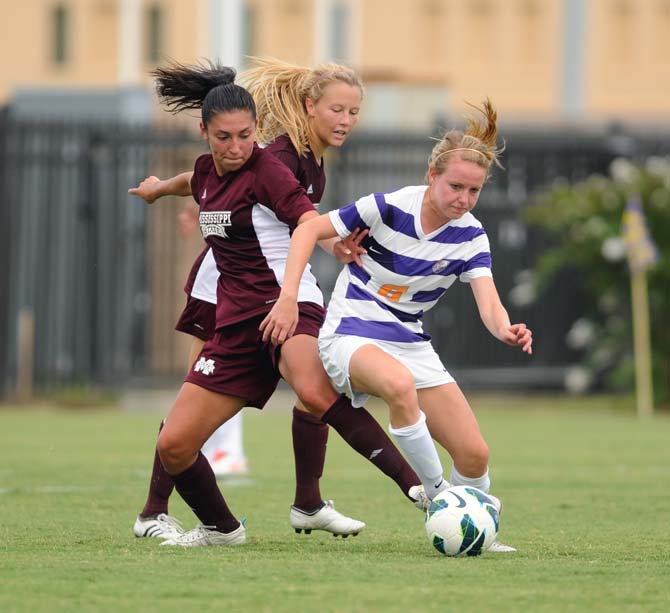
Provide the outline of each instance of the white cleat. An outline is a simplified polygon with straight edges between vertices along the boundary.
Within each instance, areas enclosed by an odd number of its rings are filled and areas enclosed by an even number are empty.
[[[506,545],[495,540],[489,547],[486,551],[494,553],[513,553],[517,551],[517,549],[511,546]],[[503,514],[502,513],[503,505],[501,500],[495,496],[487,492],[487,495],[492,501],[497,510],[499,515]]]
[[[489,547],[486,551],[493,553],[512,553],[517,551],[517,549],[511,546],[506,545],[501,543],[495,540]]]
[[[185,533],[180,522],[175,518],[167,514],[161,513],[153,516],[142,518],[139,514],[132,529],[136,537],[141,537],[165,539],[172,539]]]
[[[431,501],[425,492],[424,486],[421,484],[419,485],[413,486],[409,489],[408,494],[417,508],[423,511],[427,511],[430,505]]]
[[[291,505],[290,516],[290,523],[297,534],[304,530],[305,534],[309,534],[314,530],[321,530],[329,532],[336,536],[341,536],[345,538],[351,535],[355,536],[365,528],[366,524],[360,521],[347,517],[335,510],[334,504],[332,500],[325,501],[318,510],[311,513],[307,513]]]
[[[209,461],[216,478],[220,478],[232,476],[243,476],[249,474],[249,467],[247,457],[235,458],[219,452],[213,455],[215,456]]]
[[[243,521],[238,528],[233,531],[228,533],[224,533],[217,531],[214,527],[201,525],[172,539],[166,540],[160,545],[171,546],[191,547],[214,546],[227,546],[240,545],[246,543],[246,531]]]
[[[494,496],[489,493],[485,494],[491,499],[498,512],[499,515],[501,515],[503,506],[501,500],[495,496]]]

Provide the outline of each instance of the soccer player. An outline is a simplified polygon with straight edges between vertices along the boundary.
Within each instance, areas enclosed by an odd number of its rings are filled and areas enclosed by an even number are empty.
[[[319,350],[327,372],[338,390],[351,395],[354,406],[360,406],[370,394],[381,397],[389,407],[390,425],[389,430],[419,476],[429,499],[448,487],[433,439],[439,442],[449,453],[453,461],[450,484],[473,486],[487,492],[491,486],[488,471],[489,451],[472,410],[456,382],[444,366],[423,329],[421,319],[457,278],[471,286],[482,322],[496,339],[532,354],[532,333],[524,323],[511,324],[492,279],[489,240],[480,222],[471,214],[496,159],[497,113],[488,99],[480,110],[483,120],[469,119],[466,131],[450,131],[434,146],[428,164],[427,185],[408,186],[386,194],[376,193],[301,225],[293,234],[280,298],[262,324],[263,339],[280,345],[293,335],[297,319],[298,282],[316,242],[365,230],[369,231],[361,244],[368,252],[361,256],[362,266],[351,262],[339,275],[319,338]],[[514,550],[498,543],[492,550],[505,551]]]
[[[213,65],[209,68],[175,65],[157,70],[159,95],[170,110],[202,109],[201,131],[212,153],[198,157],[193,171],[161,182],[151,177],[133,192],[150,201],[161,195],[193,195],[200,207],[200,225],[219,272],[217,284],[216,333],[204,345],[179,394],[158,438],[158,460],[182,497],[203,523],[196,529],[166,540],[164,544],[185,546],[232,545],[245,542],[245,529],[230,511],[217,485],[210,465],[199,450],[214,430],[247,406],[262,408],[276,387],[279,376],[284,377],[313,416],[334,427],[347,443],[392,478],[411,501],[422,503],[418,477],[372,417],[364,409],[354,409],[348,399],[334,391],[318,357],[316,339],[324,314],[322,294],[309,270],[299,282],[301,316],[294,336],[279,350],[261,342],[258,327],[279,294],[291,230],[318,213],[292,172],[270,152],[256,146],[256,107],[250,92],[234,83],[234,70]],[[323,502],[319,492],[315,507],[291,507],[291,525],[297,530],[323,529],[338,534],[357,534],[366,525],[336,513],[331,501]],[[324,110],[331,126],[311,142],[312,149],[324,139],[341,142],[352,126],[353,97],[348,103]],[[296,459],[317,485],[324,459],[297,444]],[[309,117],[315,101],[304,102]],[[323,246],[331,251],[336,239]],[[157,190],[145,197],[152,185]]]
[[[218,271],[207,246],[199,255],[193,265],[184,288],[187,298],[186,306],[174,328],[193,337],[189,355],[188,368],[191,368],[205,342],[213,336],[215,324],[216,287]],[[242,411],[214,432],[201,449],[217,477],[237,476],[249,474],[248,461],[244,452]],[[171,537],[178,523],[168,516],[168,500],[173,488],[168,475],[164,480],[167,492],[157,491],[151,484],[147,502],[147,507],[138,517],[134,526],[134,531],[137,536]],[[186,236],[199,229],[198,208],[191,199],[183,208],[178,217],[181,236]],[[154,470],[165,472],[159,461]],[[160,479],[152,478],[151,483],[160,483]],[[140,195],[135,187],[131,192]],[[153,192],[151,185],[148,192]]]
[[[324,191],[326,178],[322,154],[328,147],[341,145],[357,122],[362,94],[362,85],[357,74],[345,65],[329,64],[310,69],[271,59],[252,58],[252,68],[239,76],[257,102],[257,113],[261,122],[258,137],[267,143],[267,149],[288,166],[305,190],[308,197],[317,207]],[[313,528],[342,533],[358,527],[329,506],[322,503],[319,482],[325,460],[328,426],[310,414],[297,400],[293,412],[293,440],[296,475],[296,491],[290,519],[294,529],[302,529],[307,522]],[[189,369],[193,364],[205,342],[213,337],[215,328],[216,288],[219,274],[210,247],[206,246],[193,264],[184,289],[188,302],[175,328],[193,337],[189,358]],[[170,538],[181,531],[180,523],[168,514],[168,500],[173,489],[172,481],[155,455],[147,500],[133,527],[136,536]],[[248,466],[242,443],[242,412],[220,426],[201,449],[217,476],[245,473]],[[149,177],[139,186],[128,191],[152,203],[160,196],[164,185],[155,177]],[[194,208],[189,206],[179,215],[183,228],[193,224]],[[306,523],[302,510],[312,511],[321,507]],[[337,125],[343,112],[348,115],[348,126]],[[345,247],[338,241],[334,249],[340,257],[347,256],[337,252]]]

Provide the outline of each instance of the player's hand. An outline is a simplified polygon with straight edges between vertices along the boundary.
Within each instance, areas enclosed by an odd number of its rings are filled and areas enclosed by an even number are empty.
[[[367,253],[367,250],[360,246],[360,241],[368,234],[369,229],[360,230],[358,227],[347,237],[337,242],[333,246],[333,254],[340,263],[345,264],[349,264],[353,262],[362,268],[362,262],[359,256]]]
[[[280,297],[269,313],[260,324],[259,329],[263,334],[262,337],[263,342],[270,342],[274,345],[281,345],[293,335],[298,322],[299,315],[297,301]]]
[[[532,344],[533,340],[532,335],[532,331],[523,323],[518,324],[513,324],[502,329],[500,335],[500,340],[511,346],[520,346],[522,350],[532,356]]]
[[[142,181],[137,187],[128,189],[128,194],[137,196],[145,200],[148,204],[152,204],[157,199],[161,196],[157,188],[161,181],[157,176],[149,176]]]

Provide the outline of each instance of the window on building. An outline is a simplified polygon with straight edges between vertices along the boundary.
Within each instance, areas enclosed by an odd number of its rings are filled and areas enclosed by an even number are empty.
[[[164,14],[161,6],[156,4],[148,7],[146,19],[147,27],[147,60],[151,63],[157,63],[162,59],[163,49],[164,23]]]
[[[349,12],[349,8],[345,3],[340,1],[332,4],[330,12],[330,57],[336,61],[346,61],[348,56],[348,51],[349,43],[347,34],[350,17]]]
[[[257,55],[256,34],[257,20],[256,9],[247,2],[243,6],[241,37],[240,45],[241,43],[242,62],[245,66],[247,63],[247,56]]]
[[[68,39],[69,19],[69,10],[63,5],[57,5],[52,8],[51,19],[52,41],[52,48],[51,57],[54,64],[59,65],[65,64],[69,59],[69,43]]]

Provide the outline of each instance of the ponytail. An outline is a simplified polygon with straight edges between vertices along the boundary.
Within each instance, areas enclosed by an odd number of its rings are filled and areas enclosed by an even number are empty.
[[[236,74],[234,69],[209,60],[206,64],[186,65],[174,62],[154,70],[151,74],[156,80],[156,90],[160,101],[168,111],[174,114],[190,109],[201,109],[202,120],[205,127],[216,113],[238,110],[248,110],[256,120],[256,107],[251,94],[242,87],[234,83]]]

